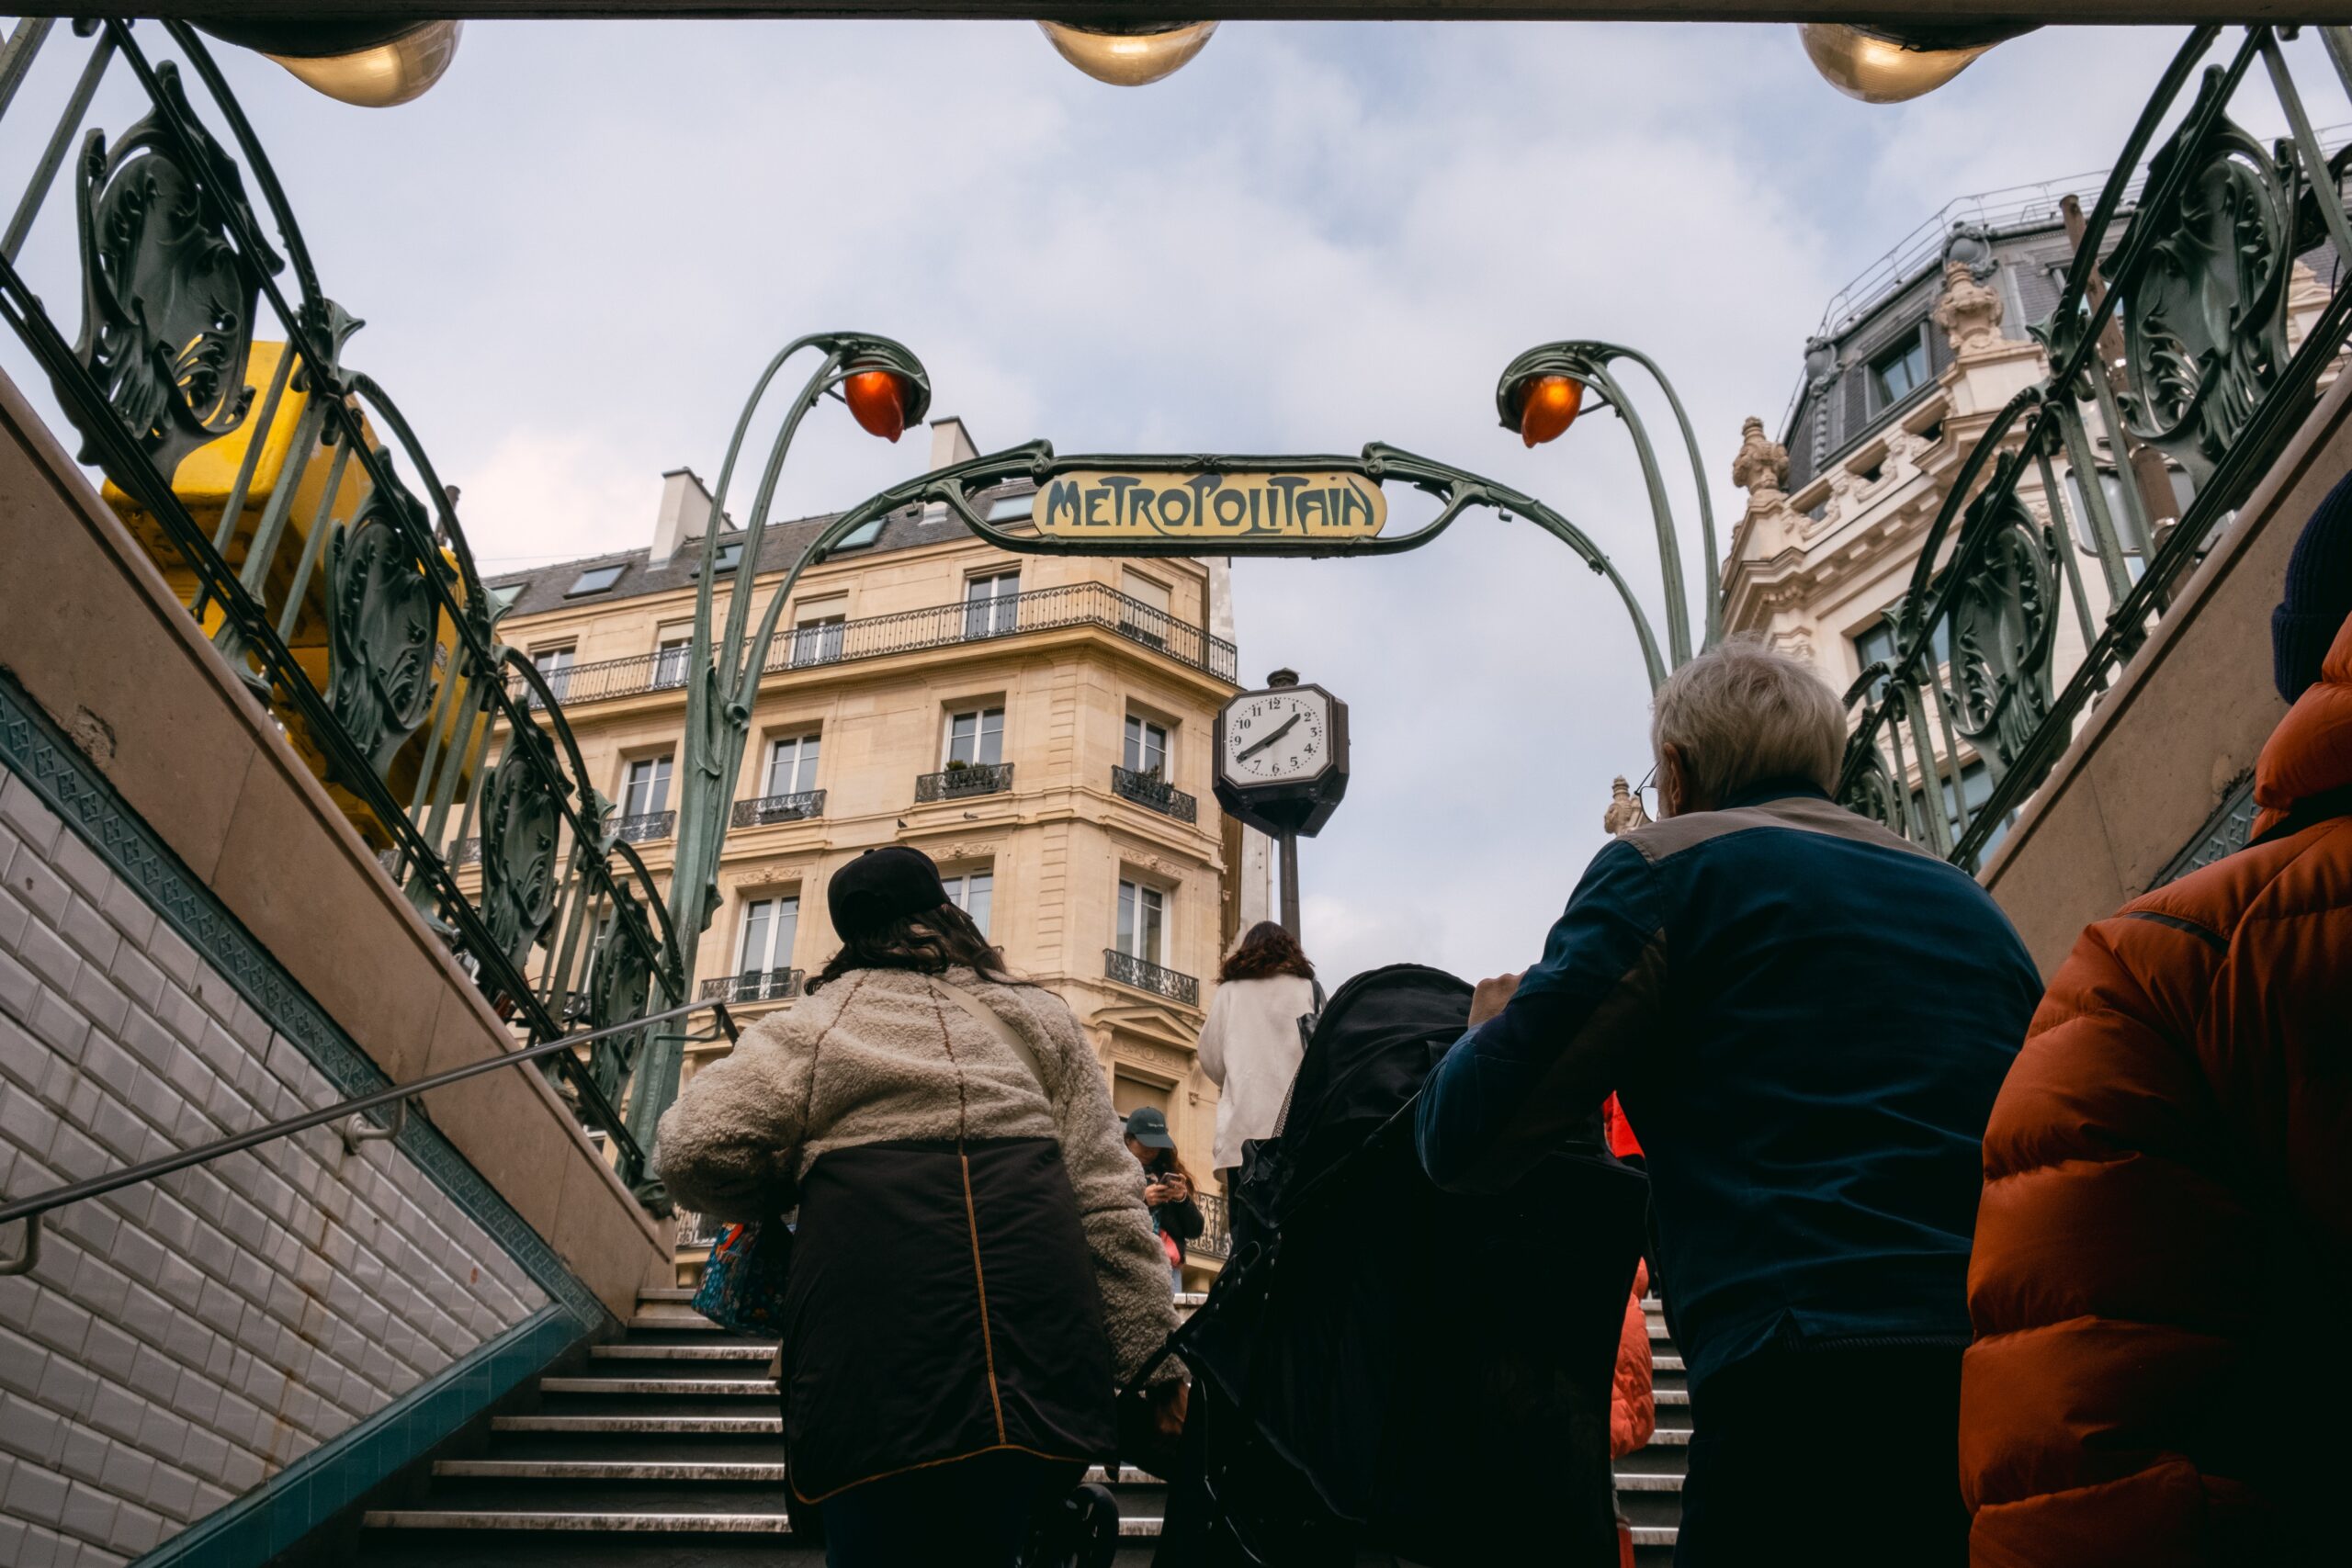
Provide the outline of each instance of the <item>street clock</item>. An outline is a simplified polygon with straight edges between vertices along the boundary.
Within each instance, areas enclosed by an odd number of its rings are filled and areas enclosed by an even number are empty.
[[[1298,683],[1294,672],[1277,671],[1265,690],[1244,693],[1231,699],[1217,717],[1216,795],[1227,813],[1278,838],[1288,834],[1313,837],[1330,816],[1344,795],[1349,781],[1347,705],[1318,685]]]
[[[1281,852],[1283,925],[1298,935],[1297,837],[1317,835],[1345,794],[1350,774],[1347,705],[1318,685],[1299,683],[1295,672],[1282,669],[1270,675],[1268,688],[1237,695],[1220,711],[1215,729],[1216,797],[1227,814],[1277,839]]]

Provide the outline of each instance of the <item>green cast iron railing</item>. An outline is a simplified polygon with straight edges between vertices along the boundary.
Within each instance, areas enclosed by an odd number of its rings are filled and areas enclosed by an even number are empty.
[[[544,1063],[587,1125],[610,1138],[626,1180],[639,1181],[645,1159],[621,1112],[642,1032],[618,1027],[685,1000],[685,983],[662,899],[589,778],[557,698],[529,662],[496,637],[493,612],[450,499],[404,418],[380,386],[343,363],[344,344],[360,323],[324,294],[279,182],[203,41],[185,23],[22,19],[0,46],[0,119],[11,146],[41,149],[0,244],[0,307],[81,439],[79,459],[102,471],[219,652],[375,848],[419,911],[527,1043],[555,1041],[577,1026],[594,1035],[586,1055],[550,1051]],[[209,527],[174,486],[190,455],[242,433],[244,446]],[[40,288],[19,270],[27,241],[44,219],[75,234],[79,269]],[[110,76],[135,85],[146,112],[114,133],[85,126],[100,85]],[[64,109],[50,125],[6,118],[27,82],[53,72]],[[71,340],[50,312],[49,300],[79,301],[79,333]],[[260,458],[290,423],[281,471],[267,483]]]
[[[2320,380],[2352,333],[2352,228],[2341,190],[2352,148],[2325,156],[2273,28],[2248,28],[2233,49],[2211,25],[2193,29],[2148,102],[2090,215],[2052,317],[2032,328],[2048,353],[2049,375],[2006,405],[1962,463],[1892,618],[1898,632],[1894,655],[1866,669],[1845,700],[1861,709],[1845,757],[1840,799],[1973,872],[1991,840],[2051,772],[2078,727],[2315,403]],[[2337,258],[2331,294],[2299,346],[2289,352],[2288,298],[2295,259],[2325,247]],[[2258,65],[2291,134],[2266,146],[2230,118],[2231,105]],[[2184,475],[2191,493],[2168,525],[2135,480],[2134,446]],[[2080,507],[2109,608],[2096,616],[2075,547],[2072,508]],[[2341,90],[2352,95],[2352,40],[2342,28],[2322,28]],[[2071,614],[2086,650],[2062,685],[2056,672],[2057,632]],[[1990,793],[1972,806],[1958,772],[1973,756],[1990,772]],[[2059,464],[2070,478],[2116,470],[2122,482],[2061,484]],[[2187,95],[2187,114],[2159,146],[2155,136]],[[2117,236],[2118,215],[2134,187],[2138,201]]]

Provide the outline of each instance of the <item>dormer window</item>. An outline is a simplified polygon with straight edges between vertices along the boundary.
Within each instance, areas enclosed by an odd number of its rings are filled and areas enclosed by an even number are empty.
[[[1907,339],[1881,353],[1871,364],[1871,389],[1881,410],[1901,402],[1928,380],[1929,374],[1928,352],[1923,330],[1915,329]]]
[[[582,570],[565,594],[567,598],[578,597],[605,592],[616,585],[627,570],[625,564],[592,567]]]

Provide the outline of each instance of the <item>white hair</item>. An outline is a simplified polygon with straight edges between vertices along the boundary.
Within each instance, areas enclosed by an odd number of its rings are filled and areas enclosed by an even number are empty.
[[[1685,793],[1696,803],[1716,807],[1747,786],[1771,780],[1804,780],[1834,794],[1841,768],[1847,724],[1837,695],[1808,666],[1749,637],[1733,637],[1683,663],[1660,688],[1655,699],[1652,739],[1654,753],[1671,742],[1681,758]]]

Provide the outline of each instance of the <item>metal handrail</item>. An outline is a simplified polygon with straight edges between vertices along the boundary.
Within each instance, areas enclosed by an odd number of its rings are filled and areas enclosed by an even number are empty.
[[[722,999],[696,1001],[602,1029],[556,1038],[326,1106],[209,1143],[0,1205],[0,1226],[23,1220],[29,1223],[26,1250],[15,1259],[0,1264],[0,1276],[28,1272],[38,1259],[39,1221],[59,1207],[97,1197],[280,1138],[390,1105],[402,1106],[418,1096],[503,1068],[527,1065],[621,1033],[641,1030],[707,1010],[731,1040],[738,1032]]]

